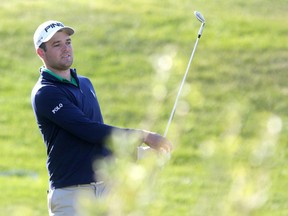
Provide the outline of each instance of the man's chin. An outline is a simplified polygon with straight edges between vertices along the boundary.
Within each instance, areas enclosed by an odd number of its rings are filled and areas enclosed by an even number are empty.
[[[66,70],[70,68],[72,66],[73,62],[71,61],[67,62],[66,63],[62,65],[62,69]]]

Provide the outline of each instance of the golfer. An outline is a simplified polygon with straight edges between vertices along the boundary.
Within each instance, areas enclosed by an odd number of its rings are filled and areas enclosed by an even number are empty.
[[[71,37],[74,33],[73,29],[58,21],[46,21],[39,26],[34,34],[34,44],[36,52],[44,64],[40,69],[40,76],[32,91],[31,98],[31,102],[37,123],[47,149],[47,166],[49,177],[48,205],[49,215],[65,215],[70,216],[78,214],[75,202],[77,195],[82,191],[90,191],[95,197],[99,197],[105,189],[105,182],[101,182],[93,169],[93,161],[108,157],[112,155],[111,150],[107,147],[106,142],[114,131],[118,133],[134,134],[139,137],[139,144],[143,142],[152,148],[161,151],[171,151],[171,143],[161,135],[143,130],[118,128],[110,125],[104,124],[100,108],[93,85],[89,79],[83,76],[78,75],[75,68],[71,68],[73,61],[73,53]]]

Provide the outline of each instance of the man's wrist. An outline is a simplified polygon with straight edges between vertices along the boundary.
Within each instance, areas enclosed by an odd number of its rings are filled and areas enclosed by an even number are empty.
[[[149,134],[149,132],[145,130],[143,130],[141,131],[142,135],[141,138],[142,136],[142,141],[143,143],[147,143],[147,139]]]

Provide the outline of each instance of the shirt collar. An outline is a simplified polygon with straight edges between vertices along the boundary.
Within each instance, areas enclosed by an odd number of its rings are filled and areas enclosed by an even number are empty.
[[[54,77],[61,82],[68,83],[70,83],[76,86],[78,86],[76,79],[72,76],[72,73],[71,75],[71,79],[70,81],[60,76],[52,71],[48,69],[43,66],[40,69],[41,72],[45,72],[48,73]]]

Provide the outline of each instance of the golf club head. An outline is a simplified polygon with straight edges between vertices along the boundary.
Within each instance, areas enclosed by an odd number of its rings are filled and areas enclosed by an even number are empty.
[[[198,20],[202,23],[205,23],[205,18],[204,17],[200,12],[196,11],[195,10],[194,14]]]
[[[205,24],[205,19],[203,15],[199,12],[198,11],[194,11],[194,14],[199,21],[201,22],[201,26],[198,33],[198,38],[200,38],[202,34],[203,29]]]

